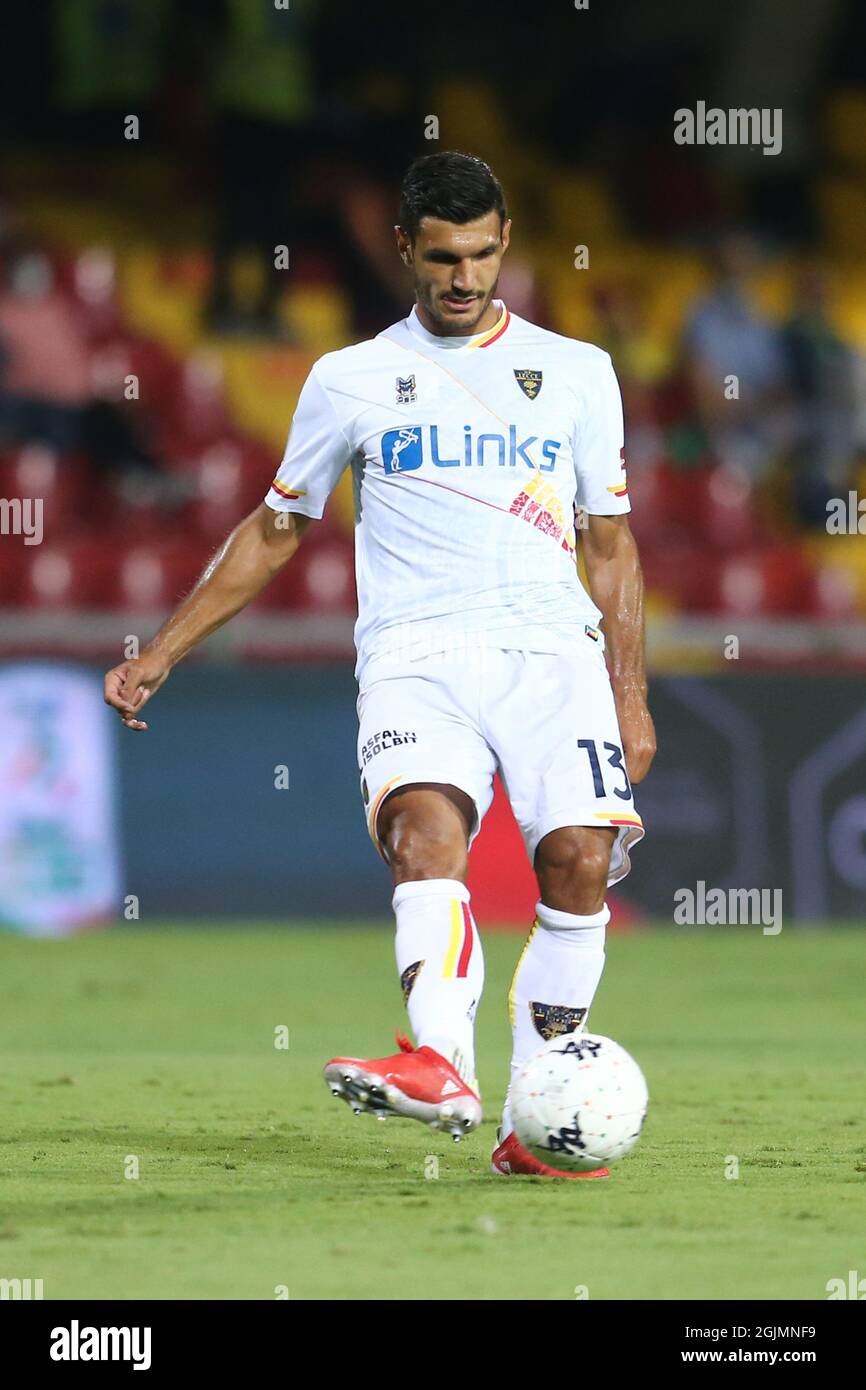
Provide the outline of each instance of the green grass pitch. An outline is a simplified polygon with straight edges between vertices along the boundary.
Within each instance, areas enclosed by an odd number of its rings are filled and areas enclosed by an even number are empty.
[[[862,984],[866,939],[858,930],[793,931],[765,938],[758,928],[662,929],[609,935],[607,966],[590,1024],[631,1049],[647,1075],[652,1101],[642,1141],[604,1183],[497,1178],[488,1168],[509,1062],[506,987],[523,938],[486,932],[487,987],[479,1015],[479,1072],[486,1109],[485,1124],[459,1146],[413,1122],[356,1118],[326,1090],[319,1069],[333,1054],[385,1055],[405,1017],[395,975],[390,928],[304,924],[292,929],[122,929],[65,942],[0,941],[0,1278],[42,1278],[45,1298],[272,1299],[284,1288],[290,1299],[572,1300],[584,1290],[591,1299],[826,1298],[827,1280],[866,1270],[866,1122],[863,1106]],[[288,1028],[288,1050],[273,1045],[281,1027]]]

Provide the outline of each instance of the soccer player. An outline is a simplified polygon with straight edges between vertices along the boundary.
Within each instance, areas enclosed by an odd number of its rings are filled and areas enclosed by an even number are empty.
[[[249,602],[290,559],[346,468],[351,468],[356,514],[358,745],[360,788],[372,842],[392,872],[398,972],[417,1046],[398,1036],[400,1053],[379,1059],[336,1058],[324,1068],[328,1084],[357,1110],[414,1117],[459,1138],[482,1119],[474,1061],[474,1020],[484,981],[482,951],[466,885],[468,850],[491,803],[494,774],[499,770],[539,884],[535,918],[507,1000],[513,1031],[512,1074],[545,1039],[583,1027],[603,969],[608,886],[629,872],[629,848],[644,834],[631,789],[647,772],[656,747],[644,680],[643,579],[629,526],[620,391],[607,353],[522,321],[494,296],[511,229],[501,186],[483,160],[447,151],[415,160],[403,181],[396,250],[412,276],[416,302],[409,315],[371,340],[325,355],[314,364],[301,393],[282,463],[264,502],[233,531],[182,604],[139,657],[106,674],[106,697],[130,730],[146,729],[141,710],[185,653]],[[520,1145],[511,1128],[507,1100],[493,1166],[497,1172],[576,1177],[539,1163]],[[576,569],[577,532],[588,579],[588,595]]]

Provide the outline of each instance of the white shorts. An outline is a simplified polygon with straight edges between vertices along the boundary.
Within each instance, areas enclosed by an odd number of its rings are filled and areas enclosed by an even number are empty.
[[[359,720],[358,759],[369,833],[381,855],[376,819],[383,800],[399,786],[416,782],[451,783],[468,794],[475,804],[475,821],[469,838],[470,847],[493,800],[493,778],[498,769],[532,865],[538,844],[551,830],[570,825],[608,826],[618,829],[607,882],[613,884],[630,872],[629,848],[645,834],[625,769],[613,696],[602,648],[588,636],[566,656],[517,650],[480,648],[458,662],[441,653],[392,664],[380,660],[368,668],[357,704]]]

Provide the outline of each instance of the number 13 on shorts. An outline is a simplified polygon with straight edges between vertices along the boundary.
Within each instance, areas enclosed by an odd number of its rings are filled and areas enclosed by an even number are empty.
[[[601,754],[595,739],[577,739],[578,749],[585,750],[591,771],[595,797],[601,799],[611,794],[625,802],[633,803],[632,790],[623,760],[623,750],[617,744],[606,741],[602,744]],[[602,769],[603,758],[614,771],[606,776]]]

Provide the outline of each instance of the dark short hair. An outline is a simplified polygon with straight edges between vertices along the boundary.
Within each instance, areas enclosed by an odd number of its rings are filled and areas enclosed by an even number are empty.
[[[422,218],[429,217],[460,224],[475,220],[494,210],[500,214],[500,230],[507,218],[505,199],[502,187],[487,164],[479,157],[456,151],[444,151],[417,158],[410,166],[402,183],[398,223],[414,243]]]

